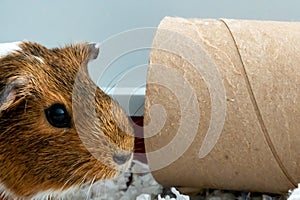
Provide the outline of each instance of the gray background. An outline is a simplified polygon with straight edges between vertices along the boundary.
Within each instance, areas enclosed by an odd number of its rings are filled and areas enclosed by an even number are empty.
[[[0,35],[0,42],[7,42],[26,39],[27,40],[38,42],[48,47],[64,46],[65,44],[82,41],[92,41],[104,43],[103,48],[101,48],[102,53],[109,52],[118,52],[119,47],[136,42],[133,38],[128,40],[116,37],[125,31],[137,28],[148,27],[157,27],[161,19],[165,16],[208,18],[221,18],[254,19],[290,21],[300,21],[300,1],[296,0],[204,0],[188,0],[184,1],[168,0],[81,0],[0,0],[0,18],[1,22]],[[134,97],[143,96],[138,100],[132,101],[133,107],[142,107],[143,98],[149,50],[131,51],[125,55],[115,58],[102,75],[104,66],[96,67],[91,70],[92,77],[102,88],[106,88],[111,92],[110,88],[134,88],[139,87],[143,89],[134,94],[129,90],[120,91],[116,96],[120,99],[124,93]],[[150,45],[152,37],[150,33],[145,39]],[[120,74],[128,74],[120,79]]]
[[[119,32],[138,27],[149,27],[157,26],[161,19],[165,16],[191,17],[206,18],[221,18],[259,19],[278,20],[287,20],[300,21],[300,1],[296,0],[191,0],[182,1],[170,0],[98,0],[28,0],[24,1],[18,0],[0,0],[0,11],[1,27],[0,38],[1,42],[24,39],[36,41],[51,47],[67,43],[81,41],[101,41]]]

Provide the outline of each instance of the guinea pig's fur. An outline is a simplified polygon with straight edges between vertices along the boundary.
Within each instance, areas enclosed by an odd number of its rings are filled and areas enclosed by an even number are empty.
[[[117,176],[122,170],[126,170],[131,162],[134,143],[133,130],[126,114],[121,107],[92,82],[88,75],[87,64],[89,60],[96,58],[99,50],[96,45],[84,43],[67,46],[63,48],[49,49],[36,43],[26,42],[15,43],[15,47],[6,53],[1,52],[1,43],[0,47],[0,196],[9,199],[26,199],[62,193],[73,188],[99,180]],[[65,107],[64,123],[61,127],[53,126],[47,117],[47,112],[55,103]],[[126,155],[124,162],[116,162],[113,158],[117,155]],[[56,115],[53,120],[62,120]]]

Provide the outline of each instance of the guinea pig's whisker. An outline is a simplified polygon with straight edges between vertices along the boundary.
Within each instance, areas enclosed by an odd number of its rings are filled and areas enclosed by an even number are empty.
[[[91,182],[87,192],[86,195],[86,200],[90,199],[89,198],[90,191],[96,178],[95,175]]]
[[[116,79],[117,81],[121,80],[122,76],[121,75],[127,72],[127,69],[125,69],[123,70],[117,74],[114,78],[111,79],[107,86],[107,88],[111,89],[107,91],[103,91],[106,93],[110,92],[110,90],[114,88],[117,84],[117,83],[118,82],[114,83]],[[113,87],[110,87],[111,86]]]
[[[108,173],[108,177],[113,177],[114,175],[112,171],[111,171]]]
[[[109,94],[110,91],[115,88],[116,84],[114,84],[111,88],[109,84],[103,92],[106,92],[104,93]]]
[[[72,180],[75,176],[77,172],[81,169],[82,166],[81,166],[78,168],[73,172],[72,171],[72,175],[66,180],[68,181],[65,181],[64,185],[62,187],[63,190],[64,188],[68,182]],[[80,163],[81,162],[77,162],[71,166],[70,169],[71,171],[73,167]]]
[[[143,102],[137,109],[134,113],[133,116],[135,116],[139,111],[140,110],[144,107],[144,106]]]
[[[82,185],[86,182],[86,178],[87,176],[90,172],[90,169],[89,172],[88,170],[82,178],[80,185]]]
[[[61,186],[62,190],[63,190],[66,185],[73,179],[78,171],[82,171],[82,169],[86,166],[84,165],[86,162],[79,161],[75,163],[70,167],[70,170],[73,170],[74,166],[79,165],[77,164],[81,164],[73,173],[72,171],[72,175],[67,179],[62,187]]]
[[[24,113],[26,113],[27,109],[27,105],[28,101],[26,98],[24,109]]]
[[[0,197],[3,199],[7,199],[9,196],[4,190],[2,193],[1,191]]]

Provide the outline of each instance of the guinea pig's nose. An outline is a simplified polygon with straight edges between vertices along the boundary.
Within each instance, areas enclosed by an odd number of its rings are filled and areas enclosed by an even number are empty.
[[[130,158],[132,154],[116,154],[113,156],[113,160],[119,165],[121,165],[127,162]]]

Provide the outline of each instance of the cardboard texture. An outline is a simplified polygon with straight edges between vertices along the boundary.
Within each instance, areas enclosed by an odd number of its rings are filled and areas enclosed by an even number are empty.
[[[285,193],[296,186],[300,181],[300,133],[300,23],[291,22],[253,21],[232,20],[188,19],[165,17],[160,24],[153,42],[147,79],[144,121],[145,146],[149,165],[156,180],[163,185],[196,188],[217,188],[222,189],[277,193]]]

